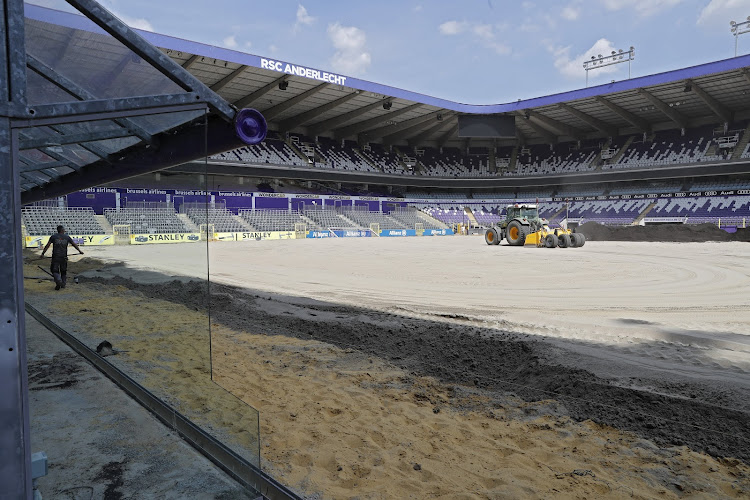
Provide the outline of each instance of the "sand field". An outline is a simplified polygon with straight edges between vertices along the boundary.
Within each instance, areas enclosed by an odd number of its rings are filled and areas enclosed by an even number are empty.
[[[82,276],[80,285],[55,293],[45,281],[26,280],[27,297],[92,344],[105,337],[129,353],[113,360],[165,398],[223,430],[223,437],[249,450],[256,446],[243,405],[211,388],[207,367],[212,365],[215,382],[260,412],[262,464],[285,483],[310,498],[444,498],[741,497],[748,494],[750,468],[737,458],[745,445],[715,444],[727,439],[714,428],[679,441],[679,418],[687,425],[707,425],[692,418],[690,402],[727,410],[716,420],[736,436],[747,420],[750,377],[747,244],[738,243],[631,243],[591,242],[579,250],[488,247],[477,237],[280,241],[87,248],[87,255],[113,264],[71,259],[70,270]],[[589,390],[606,380],[620,403],[648,396],[671,433],[660,433],[647,421],[621,419],[598,413],[590,421],[571,399],[560,400],[545,393],[503,389],[481,377],[494,372],[473,364],[510,363],[512,357],[519,364],[497,369],[498,376],[521,384],[553,366],[556,377]],[[199,286],[170,281],[169,274],[205,279],[208,262],[212,284],[212,360],[208,358],[208,320],[201,306]],[[158,271],[162,284],[133,282],[136,269]],[[126,331],[112,326],[114,317],[139,318]],[[452,362],[437,355],[457,345],[450,355],[462,358]],[[523,371],[539,357],[545,363],[535,372]],[[507,355],[483,358],[488,345]],[[584,400],[588,395],[570,390],[569,397]],[[31,262],[24,271],[39,276]],[[453,369],[466,361],[470,368]],[[685,407],[668,405],[685,400]]]

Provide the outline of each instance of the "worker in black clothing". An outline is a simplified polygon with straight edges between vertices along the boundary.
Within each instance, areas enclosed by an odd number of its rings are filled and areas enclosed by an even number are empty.
[[[73,239],[69,235],[65,234],[65,228],[61,225],[57,225],[57,233],[52,235],[49,239],[41,254],[42,258],[51,244],[53,248],[52,253],[51,272],[54,278],[56,284],[55,289],[65,288],[67,275],[67,250],[68,244],[72,244],[75,249],[81,254],[83,253]]]

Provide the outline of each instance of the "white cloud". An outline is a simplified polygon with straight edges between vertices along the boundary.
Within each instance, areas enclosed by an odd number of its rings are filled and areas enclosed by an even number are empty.
[[[238,45],[235,35],[231,35],[229,36],[228,36],[223,39],[223,43],[224,47],[232,49],[236,48]]]
[[[609,10],[613,10],[615,11],[627,8],[633,8],[639,16],[647,17],[660,11],[670,8],[682,2],[682,0],[603,0],[604,6]]]
[[[439,26],[439,30],[441,34],[446,35],[457,35],[464,32],[469,26],[467,22],[447,21]]]
[[[605,55],[610,55],[615,49],[611,41],[603,38],[597,41],[594,45],[583,53],[572,57],[570,53],[571,46],[559,47],[550,46],[548,49],[555,57],[554,66],[563,76],[573,79],[585,79],[585,71],[583,68],[583,61],[590,60],[591,56]],[[604,66],[596,70],[596,75],[616,73],[618,68],[615,64],[610,66]]]
[[[459,35],[465,33],[469,33],[475,37],[482,45],[494,51],[500,55],[505,55],[511,53],[511,48],[507,45],[497,40],[496,35],[496,26],[488,24],[473,24],[463,21],[448,21],[439,26],[440,33],[447,36]]]
[[[309,15],[306,8],[302,5],[298,3],[298,7],[296,15],[296,21],[294,26],[294,30],[297,31],[300,27],[304,26],[308,26],[314,23],[315,17]]]
[[[571,5],[564,7],[561,12],[561,16],[565,19],[571,21],[577,20],[580,14],[580,10],[579,6],[571,4]]]
[[[702,10],[699,15],[697,22],[698,25],[711,26],[719,26],[724,27],[732,20],[739,22],[745,21],[747,16],[750,15],[750,0],[711,0]]]
[[[417,5],[413,8],[413,12],[421,12],[423,10],[423,6],[421,5]]]
[[[128,16],[119,12],[115,7],[116,2],[112,0],[105,0],[101,2],[103,6],[119,19],[132,28],[153,32],[155,31],[152,24],[146,18],[136,18]]]
[[[328,25],[327,33],[336,51],[332,58],[331,62],[332,66],[335,70],[348,75],[357,75],[365,72],[371,63],[371,58],[370,54],[366,49],[366,36],[364,31],[359,28],[352,26],[347,27],[337,23]]]

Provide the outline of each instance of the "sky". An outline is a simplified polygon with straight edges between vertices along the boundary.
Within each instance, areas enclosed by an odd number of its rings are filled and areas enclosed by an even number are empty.
[[[745,22],[750,14],[750,0],[458,0],[387,0],[373,1],[345,0],[264,0],[99,0],[105,7],[133,27],[337,73],[462,103],[481,104],[503,103],[584,88],[586,75],[582,65],[591,56],[636,48],[631,70],[633,78],[733,57],[736,41],[730,30],[730,21]],[[589,73],[589,85],[628,79],[628,63],[595,69]],[[29,0],[35,4],[67,10],[72,9],[61,0]],[[739,55],[750,54],[750,33],[738,37]]]

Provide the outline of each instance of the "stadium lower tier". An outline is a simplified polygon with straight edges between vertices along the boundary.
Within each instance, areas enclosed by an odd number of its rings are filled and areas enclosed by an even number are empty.
[[[82,244],[125,244],[183,242],[217,239],[225,241],[311,237],[396,236],[451,234],[460,227],[487,227],[504,219],[506,206],[524,202],[516,199],[502,200],[409,200],[383,199],[349,200],[350,206],[296,204],[294,196],[272,199],[279,208],[230,208],[220,202],[208,208],[199,209],[194,207],[179,212],[172,203],[162,203],[156,208],[132,208],[104,207],[100,216],[90,207],[47,207],[38,205],[24,208],[23,213],[27,246],[36,246],[53,232],[57,224],[63,224],[69,234],[77,237]],[[722,226],[746,226],[750,219],[750,194],[680,196],[668,195],[621,199],[527,200],[538,204],[540,215],[550,220],[550,224],[597,222],[604,224],[627,225],[635,223],[712,223]],[[340,203],[344,200],[319,200]]]

